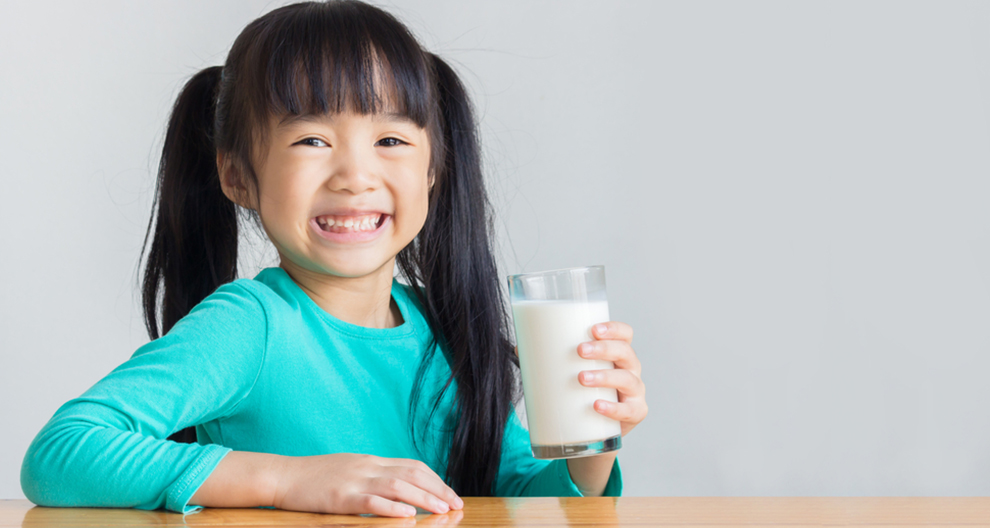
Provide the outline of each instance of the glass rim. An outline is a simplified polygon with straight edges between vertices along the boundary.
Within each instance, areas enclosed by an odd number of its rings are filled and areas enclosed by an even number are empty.
[[[531,276],[535,276],[574,270],[585,269],[604,268],[603,263],[598,265],[580,266],[548,270],[533,272],[510,275],[506,278],[512,279],[515,278]]]

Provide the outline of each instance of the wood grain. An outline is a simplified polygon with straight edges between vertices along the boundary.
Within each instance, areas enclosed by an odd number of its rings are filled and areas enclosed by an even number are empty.
[[[531,527],[568,526],[622,527],[662,526],[669,527],[795,526],[990,526],[990,498],[984,497],[658,497],[592,497],[486,498],[464,497],[465,508],[442,515],[423,513],[407,518],[386,518],[370,516],[321,514],[265,509],[232,509],[210,508],[185,516],[160,510],[152,511],[98,508],[40,508],[25,500],[0,500],[0,527],[167,526],[341,526],[398,526]]]

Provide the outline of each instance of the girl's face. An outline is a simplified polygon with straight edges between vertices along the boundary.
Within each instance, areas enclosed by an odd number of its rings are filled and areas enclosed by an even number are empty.
[[[327,116],[313,116],[272,122],[267,149],[257,152],[254,165],[258,184],[256,192],[249,184],[241,192],[249,207],[258,211],[267,234],[278,250],[284,264],[322,274],[344,277],[362,277],[377,271],[391,277],[396,254],[412,241],[424,225],[428,209],[430,147],[427,131],[404,117],[390,114],[362,115],[348,112]]]

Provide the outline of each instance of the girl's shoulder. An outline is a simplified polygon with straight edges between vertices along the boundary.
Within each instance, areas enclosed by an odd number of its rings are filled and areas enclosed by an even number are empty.
[[[199,315],[215,318],[221,317],[246,320],[251,319],[267,319],[286,309],[292,302],[291,295],[283,281],[291,281],[280,268],[267,268],[253,278],[240,278],[220,286],[192,309],[187,317]],[[280,277],[279,270],[284,277]]]
[[[204,303],[211,301],[219,301],[239,305],[268,305],[277,300],[278,296],[271,286],[257,278],[252,279],[248,278],[240,278],[228,283],[223,284],[203,300]]]
[[[265,308],[270,309],[292,305],[298,302],[299,289],[283,269],[276,267],[263,268],[254,278],[243,278],[237,279],[218,288],[216,292],[228,292],[241,297],[246,301],[252,301],[261,305]]]

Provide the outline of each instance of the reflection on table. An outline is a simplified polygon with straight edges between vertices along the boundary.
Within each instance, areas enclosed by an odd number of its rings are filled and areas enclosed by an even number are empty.
[[[308,513],[268,509],[233,509],[209,508],[186,516],[161,510],[152,511],[103,508],[40,508],[25,500],[0,500],[0,527],[23,526],[37,527],[82,526],[264,526],[268,527],[291,526],[476,526],[499,527],[596,526],[607,527],[707,525],[723,527],[765,525],[810,526],[833,525],[857,526],[990,525],[990,498],[974,497],[955,498],[949,497],[870,498],[854,497],[794,497],[788,498],[738,497],[588,497],[490,498],[464,497],[465,508],[438,515],[422,511],[414,517],[402,518]]]

